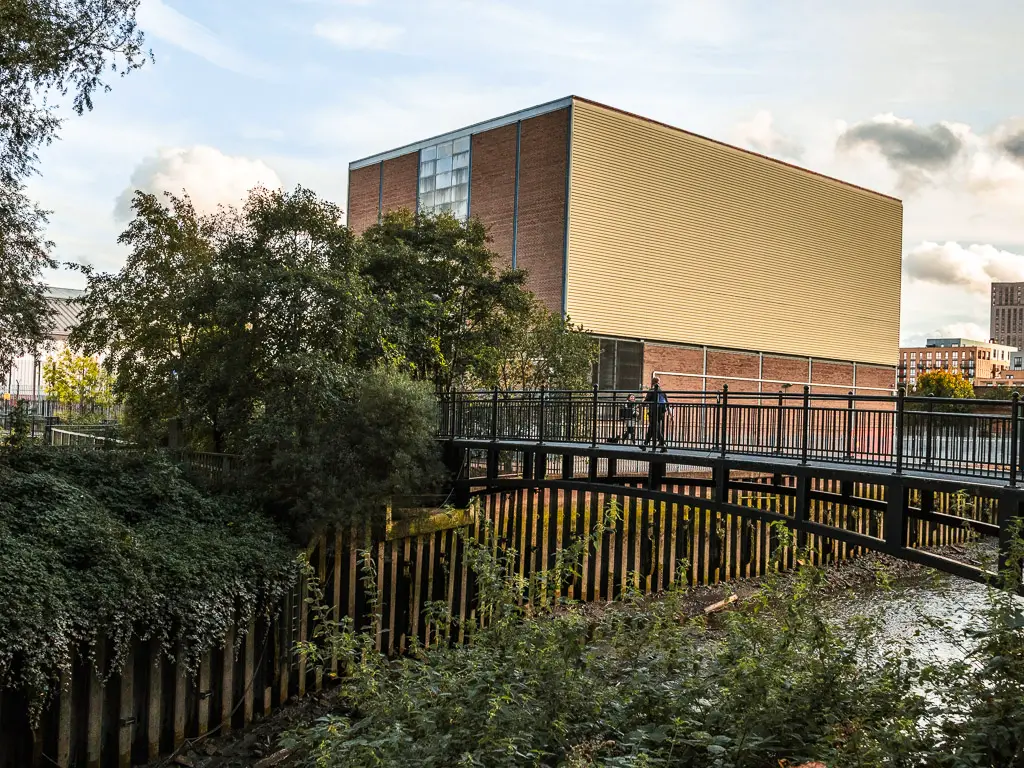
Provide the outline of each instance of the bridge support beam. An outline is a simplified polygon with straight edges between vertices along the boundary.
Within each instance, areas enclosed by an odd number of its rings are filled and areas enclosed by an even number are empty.
[[[451,500],[455,507],[461,509],[468,508],[470,501],[469,464],[469,450],[452,442],[448,442],[444,445],[442,460],[449,474],[453,489]]]
[[[666,462],[661,462],[651,461],[648,466],[647,489],[655,491],[660,490],[664,482],[666,471]]]
[[[574,475],[574,456],[571,454],[564,454],[562,457],[562,479],[572,479]]]
[[[524,451],[522,455],[522,479],[527,480],[534,479],[534,454],[530,451]]]
[[[538,452],[534,454],[535,464],[533,477],[538,480],[542,480],[546,479],[547,473],[547,454],[542,452]]]
[[[798,551],[804,549],[807,544],[807,532],[806,525],[810,518],[810,488],[811,478],[805,474],[799,474],[796,479],[796,488],[793,525],[796,535],[796,546]]]
[[[886,503],[884,515],[884,539],[886,552],[898,556],[906,546],[908,497],[909,492],[907,487],[901,482],[888,482],[886,486]]]
[[[1010,565],[1009,559],[1011,547],[1014,543],[1011,529],[1011,521],[1015,518],[1019,518],[1021,513],[1020,495],[1009,490],[1001,494],[997,501],[997,521],[999,528],[999,546],[998,569],[1001,573]],[[1021,563],[1017,563],[1018,568]]]

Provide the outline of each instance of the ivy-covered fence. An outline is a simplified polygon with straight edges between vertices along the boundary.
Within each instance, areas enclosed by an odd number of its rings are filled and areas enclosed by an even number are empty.
[[[316,640],[315,602],[327,607],[331,618],[346,617],[374,634],[376,649],[387,654],[403,653],[412,646],[462,641],[468,628],[481,619],[476,614],[477,583],[466,556],[467,539],[482,542],[500,556],[509,572],[527,579],[531,573],[556,572],[564,575],[552,592],[559,599],[607,601],[630,589],[654,594],[675,583],[693,585],[763,575],[778,542],[770,526],[735,515],[716,515],[699,503],[661,504],[645,499],[640,481],[610,494],[546,488],[491,491],[475,496],[468,511],[408,516],[375,535],[352,528],[317,537],[307,552],[309,566],[271,612],[231,628],[221,642],[203,652],[196,669],[177,662],[149,640],[133,643],[121,671],[110,672],[109,650],[99,653],[96,664],[77,658],[35,730],[29,728],[29,701],[7,690],[0,701],[0,768],[35,765],[82,766],[130,766],[173,751],[206,734],[240,728],[271,713],[286,702],[325,685],[338,670],[336,660],[314,669],[295,650],[300,643]],[[820,562],[834,562],[860,554],[855,547],[811,536],[808,543]],[[962,541],[962,531],[922,522],[912,538],[920,546]],[[866,532],[879,524],[875,510],[850,508],[843,511],[851,525]],[[736,499],[742,505],[783,504],[787,501],[751,490]],[[677,479],[675,490],[699,498],[708,489]],[[321,600],[308,600],[310,578],[316,578]],[[860,498],[877,498],[881,488],[859,487]],[[811,514],[823,517],[837,512],[822,503]],[[791,566],[796,552],[788,552],[781,562]],[[938,504],[964,503],[951,497]]]

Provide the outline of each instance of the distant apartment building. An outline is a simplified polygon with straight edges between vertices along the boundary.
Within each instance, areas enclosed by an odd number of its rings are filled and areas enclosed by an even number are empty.
[[[1024,348],[1024,282],[993,282],[991,288],[990,337],[993,341],[1006,345]]]
[[[920,375],[928,371],[945,370],[962,375],[973,384],[985,385],[1011,368],[1013,354],[1018,351],[1016,347],[990,342],[984,342],[958,338],[938,338],[927,340],[924,347],[904,347],[900,349],[900,362],[898,370],[899,385],[911,388],[915,386]]]
[[[492,248],[507,265],[528,270],[528,286],[549,309],[568,315],[600,339],[600,357],[593,379],[603,389],[637,389],[658,373],[666,390],[718,390],[725,384],[735,391],[774,392],[809,384],[819,392],[891,393],[897,377],[903,206],[898,199],[604,105],[571,96],[355,160],[349,166],[348,223],[359,234],[390,210],[449,212],[460,219],[477,218],[489,228]]]
[[[0,399],[10,401],[21,399],[44,399],[46,394],[43,378],[43,364],[48,356],[58,354],[65,348],[69,334],[78,321],[81,309],[77,300],[83,295],[84,291],[76,289],[50,287],[46,289],[47,302],[52,313],[48,342],[45,347],[27,351],[15,359],[12,366],[0,379]]]

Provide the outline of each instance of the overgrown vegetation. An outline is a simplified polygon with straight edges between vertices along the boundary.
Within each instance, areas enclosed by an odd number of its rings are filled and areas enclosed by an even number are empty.
[[[433,396],[439,387],[516,385],[518,381],[553,386],[580,386],[589,376],[597,345],[584,331],[543,308],[524,287],[525,272],[501,268],[480,221],[459,222],[450,215],[414,216],[407,211],[390,212],[358,239],[343,223],[340,208],[300,187],[292,192],[252,190],[242,210],[225,208],[213,215],[199,215],[186,196],[165,199],[139,192],[133,202],[135,217],[119,240],[131,250],[124,268],[116,274],[90,274],[82,319],[70,342],[88,354],[104,353],[130,434],[141,444],[177,443],[200,451],[243,454],[250,470],[243,490],[302,538],[318,523],[363,521],[383,512],[389,496],[431,492],[438,477]]]
[[[358,766],[671,766],[777,768],[817,759],[829,766],[1020,766],[1024,744],[1024,629],[1018,599],[993,589],[991,607],[973,636],[975,652],[950,666],[920,663],[896,642],[880,643],[874,626],[862,619],[839,625],[825,618],[818,594],[822,571],[805,566],[792,578],[769,577],[761,590],[733,611],[709,618],[688,618],[683,593],[674,589],[658,600],[630,594],[621,603],[598,610],[553,600],[552,587],[574,565],[571,553],[553,572],[535,575],[528,583],[509,576],[500,555],[470,543],[468,557],[480,577],[479,615],[488,618],[483,626],[470,622],[466,646],[436,645],[391,662],[373,651],[373,635],[354,633],[346,621],[321,634],[320,652],[302,648],[314,660],[340,655],[346,670],[334,713],[287,737],[285,744],[295,749],[301,765],[319,768]],[[444,606],[435,606],[434,618],[445,624]]]
[[[158,456],[30,448],[0,448],[0,616],[0,687],[23,688],[37,716],[60,672],[67,669],[75,649],[91,658],[105,637],[113,643],[113,657],[107,660],[116,669],[133,640],[155,638],[168,655],[181,653],[180,663],[193,670],[202,652],[222,641],[230,625],[247,626],[249,618],[274,606],[295,576],[293,549],[271,519],[228,498],[208,495],[184,480],[179,469]]]

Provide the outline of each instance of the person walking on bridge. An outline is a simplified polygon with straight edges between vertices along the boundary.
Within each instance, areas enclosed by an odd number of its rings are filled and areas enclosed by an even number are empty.
[[[645,395],[644,402],[647,410],[648,420],[647,430],[641,450],[646,450],[648,444],[652,444],[652,449],[660,448],[661,452],[667,452],[665,441],[664,428],[669,406],[667,397],[660,387],[660,380],[656,375],[652,380],[652,385]]]

